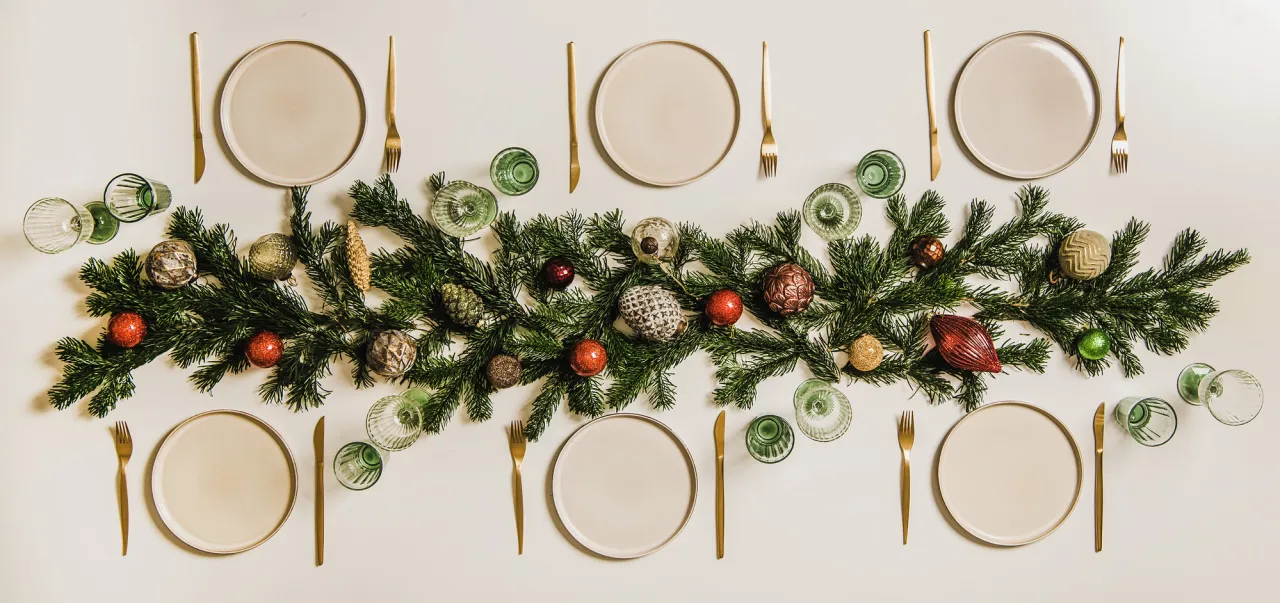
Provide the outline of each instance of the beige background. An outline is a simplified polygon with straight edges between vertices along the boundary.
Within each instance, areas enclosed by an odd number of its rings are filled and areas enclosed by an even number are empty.
[[[165,219],[126,226],[110,244],[45,257],[28,248],[19,230],[24,207],[43,195],[88,202],[117,172],[138,171],[171,184],[176,205],[199,206],[211,221],[232,221],[243,244],[286,227],[286,193],[244,177],[218,148],[211,118],[217,83],[240,54],[281,37],[312,39],[346,58],[363,83],[372,112],[367,137],[351,165],[311,194],[317,218],[341,218],[350,206],[343,192],[354,180],[375,178],[381,146],[387,33],[398,37],[403,158],[397,182],[411,202],[425,211],[424,177],[437,169],[485,185],[488,160],[504,146],[523,145],[539,156],[543,181],[528,196],[499,202],[524,218],[540,212],[625,210],[632,221],[652,214],[698,222],[713,234],[799,205],[814,186],[850,179],[849,169],[863,153],[882,146],[899,152],[908,166],[907,194],[917,198],[929,185],[920,32],[933,29],[939,92],[943,99],[965,57],[991,37],[1017,29],[1045,29],[1072,41],[1091,61],[1104,88],[1104,127],[1079,163],[1042,183],[1053,191],[1054,207],[1109,233],[1134,215],[1153,221],[1142,263],[1155,264],[1178,230],[1194,224],[1216,246],[1249,246],[1256,262],[1213,289],[1223,313],[1181,358],[1142,356],[1148,374],[1128,382],[1115,373],[1086,381],[1056,353],[1044,378],[1016,373],[994,380],[988,399],[1028,399],[1056,412],[1088,450],[1091,412],[1098,402],[1140,393],[1175,399],[1173,376],[1193,359],[1254,371],[1267,385],[1276,385],[1271,354],[1277,254],[1273,184],[1280,7],[1268,1],[1222,1],[721,2],[297,2],[78,2],[0,0],[0,170],[4,404],[0,408],[0,601],[332,601],[429,599],[439,601],[965,600],[969,601],[1262,600],[1275,596],[1274,543],[1280,535],[1276,408],[1242,429],[1220,426],[1205,411],[1174,401],[1181,420],[1176,439],[1160,449],[1143,449],[1109,427],[1107,550],[1092,551],[1092,506],[1089,493],[1058,533],[1025,549],[981,547],[954,531],[936,509],[927,477],[936,443],[962,412],[952,405],[930,408],[906,387],[843,386],[856,408],[849,434],[829,445],[802,440],[786,463],[766,467],[747,458],[740,439],[747,421],[761,412],[789,413],[791,393],[805,372],[767,382],[756,409],[729,413],[727,558],[714,560],[714,508],[704,496],[682,536],[656,555],[633,562],[608,562],[585,555],[559,534],[542,490],[554,446],[582,422],[562,409],[526,462],[527,552],[516,558],[503,422],[526,416],[532,387],[503,392],[488,425],[457,418],[445,432],[396,455],[382,483],[364,494],[339,492],[328,478],[328,563],[313,568],[310,432],[321,411],[300,415],[256,401],[260,371],[225,381],[213,398],[199,395],[166,360],[136,372],[139,392],[110,417],[129,420],[138,445],[130,479],[133,520],[130,556],[121,559],[108,422],[87,418],[83,405],[54,413],[42,394],[60,374],[51,346],[61,336],[95,337],[106,321],[87,317],[75,271],[85,259],[159,242]],[[739,140],[719,169],[692,185],[666,190],[641,187],[616,174],[584,138],[581,185],[566,195],[565,42],[577,41],[583,135],[591,86],[610,60],[633,44],[656,38],[688,39],[717,54],[737,80],[744,108]],[[149,516],[143,489],[145,461],[164,432],[189,415],[220,406],[254,412],[282,431],[303,467],[299,508],[274,540],[244,555],[209,559],[177,547]],[[713,476],[709,361],[701,353],[676,370],[681,402],[661,417],[689,443],[701,476]],[[957,220],[972,197],[989,199],[1007,219],[1018,183],[988,175],[962,156],[943,110],[943,169],[936,184]],[[1128,39],[1131,174],[1111,177],[1107,170],[1116,41]],[[917,459],[911,546],[900,545],[894,416],[907,408],[917,410]],[[336,367],[327,414],[329,452],[362,434],[362,412],[391,386],[355,392],[343,367]],[[208,170],[201,185],[192,186],[187,34],[203,34]],[[779,177],[757,179],[760,40],[771,42]],[[861,232],[887,236],[881,202],[867,200]],[[369,230],[371,245],[395,244],[394,237]]]

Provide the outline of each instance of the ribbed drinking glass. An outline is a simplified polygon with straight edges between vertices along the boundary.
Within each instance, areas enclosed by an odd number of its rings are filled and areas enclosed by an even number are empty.
[[[335,456],[333,463],[335,476],[339,483],[349,489],[359,491],[372,487],[379,479],[385,466],[386,456],[373,444],[366,442],[351,442],[340,448]]]
[[[510,196],[518,196],[527,193],[536,185],[539,175],[538,165],[535,157],[527,150],[516,147],[511,147],[499,152],[491,162],[490,171],[491,180],[496,188],[501,192]]]
[[[171,192],[168,186],[158,181],[149,179],[136,174],[127,173],[114,177],[105,188],[103,200],[107,208],[119,221],[129,223],[136,222],[150,215],[161,212],[168,208],[171,202]]]
[[[869,153],[862,158],[857,167],[855,174],[859,185],[865,194],[874,198],[887,198],[897,193],[901,188],[905,180],[905,168],[900,158],[895,154],[886,150],[877,150]]]
[[[782,461],[791,453],[795,440],[793,432],[789,424],[781,417],[774,415],[762,415],[751,422],[746,432],[746,446],[750,454],[758,461],[770,464]]]
[[[1177,417],[1173,408],[1164,400],[1153,397],[1134,396],[1123,399],[1115,408],[1115,419],[1138,443],[1152,447],[1161,445],[1173,438],[1177,425]]]

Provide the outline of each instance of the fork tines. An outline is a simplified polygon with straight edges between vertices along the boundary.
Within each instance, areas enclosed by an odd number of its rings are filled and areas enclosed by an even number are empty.
[[[1127,166],[1128,156],[1127,141],[1113,141],[1112,146],[1112,162],[1115,172],[1120,173],[1127,173]]]
[[[522,421],[518,420],[512,422],[509,428],[509,438],[511,443],[516,444],[525,443],[524,425]]]

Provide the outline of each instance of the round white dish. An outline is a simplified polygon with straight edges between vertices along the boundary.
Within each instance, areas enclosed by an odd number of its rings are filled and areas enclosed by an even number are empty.
[[[677,186],[696,181],[714,169],[728,153],[736,137],[740,119],[740,105],[737,90],[729,73],[714,56],[693,44],[671,40],[658,40],[639,45],[625,52],[612,63],[601,80],[595,99],[595,118],[597,130],[606,153],[620,169],[638,181],[657,186]]]
[[[296,463],[288,447],[279,433],[257,417],[235,410],[216,410],[189,417],[168,433],[159,445],[151,473],[151,494],[156,509],[162,521],[172,534],[192,548],[212,554],[231,554],[250,550],[272,537],[289,517],[296,500],[298,483]]]
[[[953,115],[962,141],[974,158],[994,172],[1011,178],[1028,179],[1042,178],[1063,170],[1083,155],[1098,130],[1101,118],[1101,93],[1095,74],[1082,54],[1062,38],[1043,32],[1022,31],[1003,35],[987,43],[970,57],[959,75],[954,96]]]
[[[636,558],[656,552],[678,535],[691,517],[697,494],[697,477],[693,459],[682,441],[665,425],[647,416],[620,412],[590,421],[571,435],[559,451],[553,467],[552,500],[560,521],[573,538],[585,548],[602,556],[619,559]]]
[[[359,82],[348,66],[334,53],[316,44],[298,40],[284,40],[266,44],[248,53],[235,65],[227,79],[221,95],[220,124],[224,139],[233,156],[246,170],[266,182],[282,186],[312,185],[330,177],[342,169],[353,157],[362,139],[366,122],[365,102]]]
[[[1000,402],[984,406],[968,414],[953,426],[941,445],[937,470],[939,492],[947,511],[959,526],[978,539],[998,546],[1018,546],[1037,541],[1055,531],[1072,511],[1079,496],[1083,478],[1079,449],[1065,426],[1048,412],[1032,405],[1020,402]]]

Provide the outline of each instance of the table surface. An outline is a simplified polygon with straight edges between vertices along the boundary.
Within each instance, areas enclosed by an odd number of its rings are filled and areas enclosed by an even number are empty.
[[[1274,176],[1280,5],[1269,1],[909,2],[707,1],[591,2],[358,2],[278,0],[64,2],[0,0],[0,172],[5,186],[0,241],[5,395],[0,417],[0,601],[323,601],[387,599],[581,601],[953,600],[993,601],[1258,600],[1279,586],[1270,562],[1280,530],[1280,425],[1272,408],[1247,427],[1229,428],[1176,399],[1174,375],[1191,360],[1248,370],[1273,383],[1265,351],[1279,334],[1266,297],[1277,293]],[[19,229],[25,206],[44,195],[91,201],[114,174],[134,170],[171,184],[176,205],[198,206],[210,221],[233,223],[243,247],[261,234],[287,229],[287,194],[244,176],[219,146],[211,115],[218,84],[237,58],[262,42],[294,37],[319,42],[345,58],[362,82],[370,110],[367,137],[349,166],[310,194],[317,219],[343,219],[351,205],[344,192],[356,179],[376,179],[382,143],[387,34],[397,34],[400,124],[405,150],[396,181],[413,206],[426,210],[424,178],[436,171],[485,184],[492,154],[512,144],[530,149],[542,163],[542,182],[529,195],[499,201],[525,219],[539,212],[624,210],[631,221],[651,215],[696,222],[717,236],[746,221],[797,208],[814,186],[850,179],[850,168],[869,149],[893,148],[909,167],[904,192],[913,199],[932,186],[948,199],[947,215],[960,220],[970,199],[987,198],[1008,219],[1019,183],[989,175],[963,156],[951,125],[945,99],[965,58],[990,38],[1019,29],[1047,30],[1070,40],[1089,59],[1103,88],[1104,114],[1099,134],[1076,165],[1039,183],[1053,191],[1052,209],[1077,216],[1095,230],[1112,233],[1133,215],[1152,223],[1141,266],[1156,265],[1178,231],[1193,225],[1216,247],[1249,247],[1255,262],[1211,289],[1222,312],[1179,358],[1140,353],[1147,374],[1127,381],[1115,372],[1087,380],[1056,350],[1043,377],[1015,372],[992,380],[988,400],[1027,399],[1056,413],[1087,452],[1096,403],[1139,393],[1172,399],[1181,419],[1176,438],[1162,448],[1145,449],[1108,426],[1106,551],[1094,554],[1090,462],[1080,505],[1056,534],[1027,548],[993,549],[966,539],[943,519],[929,481],[937,444],[963,411],[951,404],[933,407],[906,386],[841,385],[856,409],[847,435],[828,445],[802,439],[787,462],[769,467],[749,459],[741,442],[746,423],[762,412],[791,413],[791,392],[807,375],[804,370],[765,383],[755,409],[728,413],[727,558],[715,560],[713,497],[702,497],[687,528],[670,546],[645,559],[614,563],[582,553],[557,530],[544,488],[555,446],[583,422],[562,409],[526,459],[526,553],[516,557],[505,423],[526,416],[534,386],[499,393],[492,422],[478,425],[459,415],[444,431],[395,456],[383,481],[366,493],[347,493],[327,479],[327,563],[313,567],[312,471],[304,470],[294,516],[270,542],[248,553],[222,558],[199,556],[171,542],[149,508],[144,468],[162,434],[187,416],[218,407],[250,411],[281,430],[304,469],[312,463],[310,433],[317,417],[327,414],[329,452],[363,434],[363,412],[392,386],[356,391],[341,366],[326,383],[335,391],[323,409],[300,415],[256,400],[261,370],[225,380],[211,397],[197,393],[167,358],[135,372],[139,392],[109,417],[128,420],[138,448],[129,470],[132,526],[130,556],[121,559],[109,422],[88,417],[84,404],[54,412],[44,393],[61,372],[52,344],[63,335],[94,339],[106,322],[86,315],[77,269],[87,259],[156,244],[168,220],[155,218],[122,228],[114,242],[46,257],[28,248]],[[691,185],[664,190],[640,186],[619,175],[584,137],[580,186],[567,195],[565,43],[577,41],[582,132],[594,84],[611,59],[634,44],[657,38],[689,39],[717,55],[738,82],[743,116],[738,142],[715,172]],[[706,493],[713,492],[711,365],[701,352],[675,370],[681,402],[660,417],[689,443]],[[900,545],[895,417],[904,408],[917,411],[916,474],[910,546]],[[1128,39],[1130,174],[1108,174],[1116,42]],[[770,41],[779,176],[766,181],[757,176],[760,40]],[[187,36],[202,33],[207,174],[192,185]],[[933,30],[943,169],[929,184],[921,31]],[[888,236],[879,201],[867,200],[861,233]],[[396,245],[393,235],[365,228],[370,246]]]

